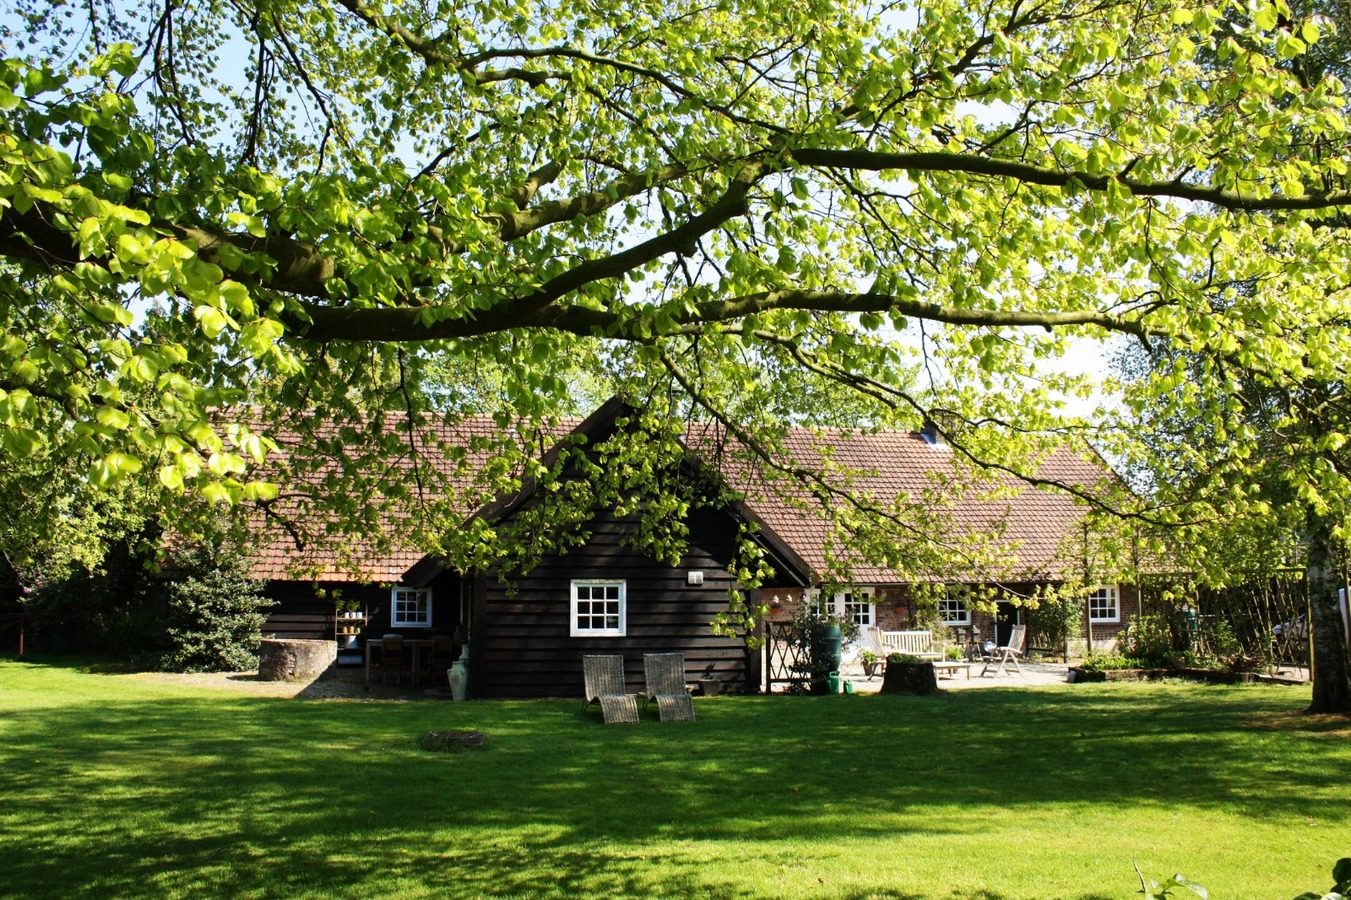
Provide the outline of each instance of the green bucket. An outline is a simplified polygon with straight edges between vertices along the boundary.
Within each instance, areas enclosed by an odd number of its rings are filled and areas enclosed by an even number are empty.
[[[841,684],[840,673],[837,671],[828,672],[827,679],[827,693],[831,695],[839,694],[841,689]]]

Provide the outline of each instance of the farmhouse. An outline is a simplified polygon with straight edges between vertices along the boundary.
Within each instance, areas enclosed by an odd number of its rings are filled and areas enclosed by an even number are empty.
[[[470,692],[479,697],[569,696],[581,693],[581,655],[589,653],[623,654],[633,690],[641,686],[643,653],[681,650],[689,679],[713,678],[730,690],[758,690],[763,678],[761,653],[749,648],[744,627],[716,635],[710,626],[739,588],[732,574],[749,539],[773,573],[758,589],[741,593],[749,603],[771,606],[770,619],[784,619],[808,596],[867,628],[900,628],[913,621],[921,594],[936,595],[946,623],[970,638],[1003,639],[1022,613],[1014,598],[1077,576],[1073,560],[1081,557],[1084,508],[1063,492],[1036,489],[1002,475],[975,482],[964,476],[938,432],[859,432],[790,430],[782,440],[783,466],[756,459],[720,428],[690,423],[682,438],[688,452],[679,464],[691,493],[681,523],[687,534],[684,553],[673,566],[632,546],[640,514],[601,508],[577,528],[576,547],[540,552],[526,570],[502,577],[406,546],[311,541],[302,547],[273,520],[256,522],[255,573],[278,604],[265,630],[280,637],[338,638],[341,660],[359,661],[368,642],[393,633],[416,639],[447,638],[455,658],[467,650]],[[633,411],[615,398],[581,422],[566,422],[541,458],[548,465],[566,446],[599,447],[622,433]],[[1100,585],[1087,598],[1095,640],[1112,639],[1134,610],[1134,594],[1120,585]],[[465,526],[513,521],[539,501],[529,479],[520,490],[463,506]],[[1041,478],[1089,489],[1112,477],[1100,460],[1082,460],[1062,449],[1042,461]],[[482,453],[496,426],[487,419],[473,418],[438,427],[434,442],[469,454]],[[1001,600],[995,617],[978,614],[967,590],[976,585],[997,587]],[[824,510],[834,504],[851,505],[852,527],[843,530]],[[341,490],[342,472],[324,472],[330,490]]]

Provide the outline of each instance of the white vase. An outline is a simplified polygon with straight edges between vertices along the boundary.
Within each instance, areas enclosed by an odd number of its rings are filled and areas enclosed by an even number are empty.
[[[453,701],[459,702],[465,700],[468,676],[466,662],[462,659],[453,663],[448,674],[448,679]]]

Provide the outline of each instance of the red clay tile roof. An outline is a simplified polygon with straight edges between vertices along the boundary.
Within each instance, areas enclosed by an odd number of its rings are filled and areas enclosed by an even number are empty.
[[[1064,491],[1035,487],[1007,473],[974,471],[950,445],[932,443],[916,432],[886,431],[872,433],[793,429],[783,439],[784,458],[807,470],[827,471],[825,492],[810,490],[799,479],[769,476],[761,459],[749,464],[738,450],[724,451],[720,468],[725,482],[746,497],[749,509],[816,572],[818,578],[866,584],[893,584],[929,581],[1057,580],[1076,567],[1086,507]],[[837,490],[845,489],[863,499],[870,512],[896,516],[897,522],[872,537],[891,544],[892,559],[882,563],[863,558],[853,547],[860,541],[840,538],[824,509],[841,507],[852,513],[852,502]],[[1038,478],[1094,492],[1118,482],[1099,457],[1082,458],[1063,448],[1045,456],[1035,473]],[[710,449],[719,444],[714,428],[693,429],[688,441],[707,458],[718,456]]]
[[[272,503],[257,507],[250,513],[250,532],[256,542],[252,555],[254,577],[271,580],[400,582],[405,572],[426,555],[416,532],[418,521],[409,511],[416,507],[429,517],[441,512],[463,518],[496,496],[488,469],[493,446],[509,439],[522,447],[528,439],[504,429],[490,416],[470,416],[454,421],[429,419],[415,428],[416,454],[403,416],[392,416],[380,423],[346,424],[293,419],[283,426],[254,424],[280,444],[279,469],[269,474],[282,486],[281,495]],[[323,502],[324,497],[339,494],[363,501],[368,527],[356,532],[339,527],[340,517]],[[542,453],[578,423],[565,419],[557,430],[531,437],[528,444]],[[367,447],[373,436],[383,452]],[[309,461],[303,468],[292,464],[299,459]]]
[[[1064,493],[1033,488],[1006,475],[975,484],[962,470],[951,448],[931,445],[919,434],[908,432],[861,433],[791,429],[783,444],[787,460],[805,468],[826,466],[832,486],[847,486],[869,505],[896,514],[902,524],[894,558],[881,565],[860,558],[848,548],[854,543],[835,538],[822,506],[847,505],[839,495],[818,497],[796,480],[767,477],[762,464],[750,464],[720,441],[710,426],[692,426],[686,442],[723,475],[730,487],[746,496],[746,509],[822,577],[847,572],[855,583],[882,584],[930,580],[968,581],[1056,579],[1074,559],[1071,551],[1085,508]],[[293,475],[269,518],[254,516],[254,575],[259,578],[396,583],[424,556],[413,527],[405,527],[399,511],[408,509],[414,465],[407,448],[383,459],[379,478],[366,478],[361,461],[343,458],[353,431],[327,425],[268,431],[287,451],[304,441],[327,457],[321,465]],[[418,434],[424,462],[424,486],[446,515],[467,517],[491,499],[491,488],[472,477],[492,455],[487,446],[504,433],[490,417],[476,416],[452,423],[427,424]],[[312,512],[306,495],[347,490],[394,493],[404,498],[368,496],[376,506],[370,532],[391,532],[393,540],[382,543],[361,534],[343,534],[332,514]],[[1100,459],[1082,459],[1061,449],[1042,461],[1039,476],[1087,488],[1114,477]],[[935,544],[965,552],[965,560],[942,572],[929,563]],[[302,524],[307,537],[302,549],[278,522],[284,516]],[[542,450],[578,423],[572,420],[551,436],[536,435],[529,444]],[[391,431],[406,438],[405,426],[396,420]],[[465,463],[458,467],[447,460],[446,449]]]

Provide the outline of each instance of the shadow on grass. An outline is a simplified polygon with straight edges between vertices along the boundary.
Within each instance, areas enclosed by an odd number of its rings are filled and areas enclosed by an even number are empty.
[[[0,830],[7,833],[4,895],[123,895],[523,896],[773,896],[777,890],[745,884],[795,885],[788,893],[807,892],[814,880],[810,847],[982,831],[989,811],[1127,803],[1137,806],[1219,807],[1259,819],[1301,816],[1332,768],[1347,762],[1336,734],[1290,731],[1274,737],[1251,720],[1275,714],[1270,701],[1229,689],[1155,686],[1155,690],[983,691],[936,697],[722,698],[697,703],[697,723],[606,727],[572,701],[357,703],[279,700],[141,684],[118,690],[59,665],[46,673],[56,694],[28,707],[0,692]],[[487,750],[425,753],[414,742],[424,730],[479,729],[490,734]],[[875,885],[821,888],[829,896],[907,899],[924,897],[881,879]],[[743,884],[746,866],[761,874]]]

